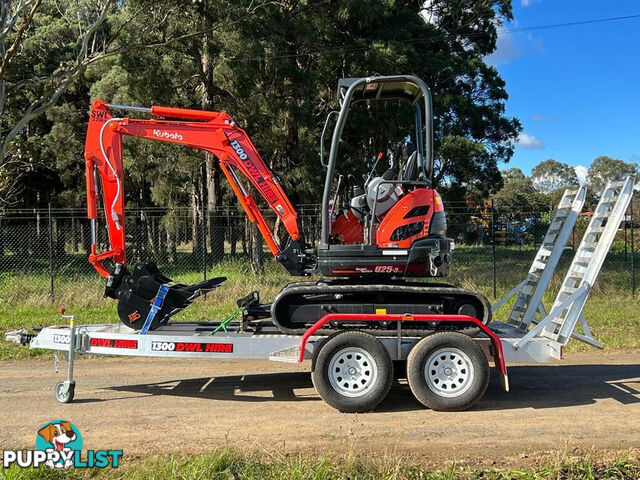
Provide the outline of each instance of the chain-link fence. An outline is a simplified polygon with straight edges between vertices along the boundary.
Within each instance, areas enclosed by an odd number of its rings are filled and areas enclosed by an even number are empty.
[[[155,261],[165,275],[186,283],[194,283],[204,278],[236,272],[240,285],[246,277],[247,289],[260,285],[266,273],[275,282],[287,282],[287,273],[273,261],[257,229],[237,207],[208,208],[203,204],[191,208],[165,209],[164,208],[128,209],[126,229],[128,263]],[[73,303],[91,291],[100,291],[102,281],[87,260],[91,241],[90,226],[83,209],[49,209],[9,210],[0,215],[0,299],[12,305],[30,302],[64,301]],[[549,225],[553,211],[533,211],[489,201],[479,206],[452,202],[447,203],[448,235],[457,241],[449,282],[482,291],[487,297],[495,298],[517,284],[524,278]],[[630,295],[636,294],[636,272],[638,262],[639,224],[630,208],[605,263],[598,287]],[[320,205],[304,205],[298,208],[300,225],[306,240],[313,244],[320,236]],[[558,271],[566,269],[589,221],[586,212],[579,220],[569,240]],[[98,233],[99,251],[108,250],[107,230],[103,226]],[[283,226],[268,217],[278,237],[286,233]],[[635,203],[637,208],[640,195],[636,194]]]

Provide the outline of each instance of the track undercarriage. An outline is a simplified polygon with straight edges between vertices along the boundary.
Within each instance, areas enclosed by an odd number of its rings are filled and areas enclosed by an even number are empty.
[[[271,303],[260,303],[258,292],[253,292],[238,301],[238,305],[244,308],[243,325],[250,327],[252,323],[268,318],[283,332],[289,334],[302,334],[325,315],[333,313],[364,314],[450,314],[469,315],[486,324],[491,320],[490,304],[484,296],[478,293],[445,284],[408,282],[399,280],[392,284],[347,283],[347,281],[333,280],[334,281],[297,282],[286,285]],[[469,324],[457,324],[453,322],[416,322],[408,331],[405,326],[404,331],[413,335],[424,336],[441,329],[458,330],[464,329]],[[396,327],[396,322],[374,322],[365,326],[371,333],[383,335]],[[337,322],[321,331],[326,334],[355,326],[347,322]],[[359,323],[357,327],[362,330],[363,325]]]

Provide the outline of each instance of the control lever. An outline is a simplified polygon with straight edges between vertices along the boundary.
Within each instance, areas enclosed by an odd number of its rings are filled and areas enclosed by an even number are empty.
[[[366,179],[364,184],[366,188],[368,183],[371,179],[374,173],[378,163],[383,156],[383,152],[379,152],[373,165]]]
[[[347,177],[353,188],[353,197],[355,197],[364,194],[364,190],[357,181],[354,175],[349,173]]]

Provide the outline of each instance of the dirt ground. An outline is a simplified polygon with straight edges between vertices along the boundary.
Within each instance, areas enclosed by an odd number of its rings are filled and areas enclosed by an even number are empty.
[[[97,358],[81,358],[76,365],[76,401],[62,406],[54,398],[52,389],[63,374],[54,375],[51,360],[0,361],[0,404],[4,412],[1,448],[33,448],[38,427],[53,419],[68,419],[81,430],[86,449],[123,449],[126,455],[145,455],[151,453],[174,453],[189,454],[210,450],[221,444],[237,445],[244,450],[346,455],[376,453],[405,454],[434,461],[457,459],[463,461],[522,459],[559,449],[571,451],[640,448],[640,353],[598,353],[574,354],[557,364],[509,367],[511,393],[503,392],[495,374],[484,399],[471,412],[441,413],[425,409],[414,399],[405,382],[395,384],[389,396],[372,414],[341,414],[320,401],[312,386],[307,364],[295,365],[258,361]]]

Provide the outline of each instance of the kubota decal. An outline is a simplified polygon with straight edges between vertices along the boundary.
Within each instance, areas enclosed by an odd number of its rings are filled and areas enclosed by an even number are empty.
[[[181,134],[174,132],[170,132],[166,130],[164,130],[154,129],[152,132],[154,136],[155,136],[162,139],[179,140],[183,140],[183,136]]]

